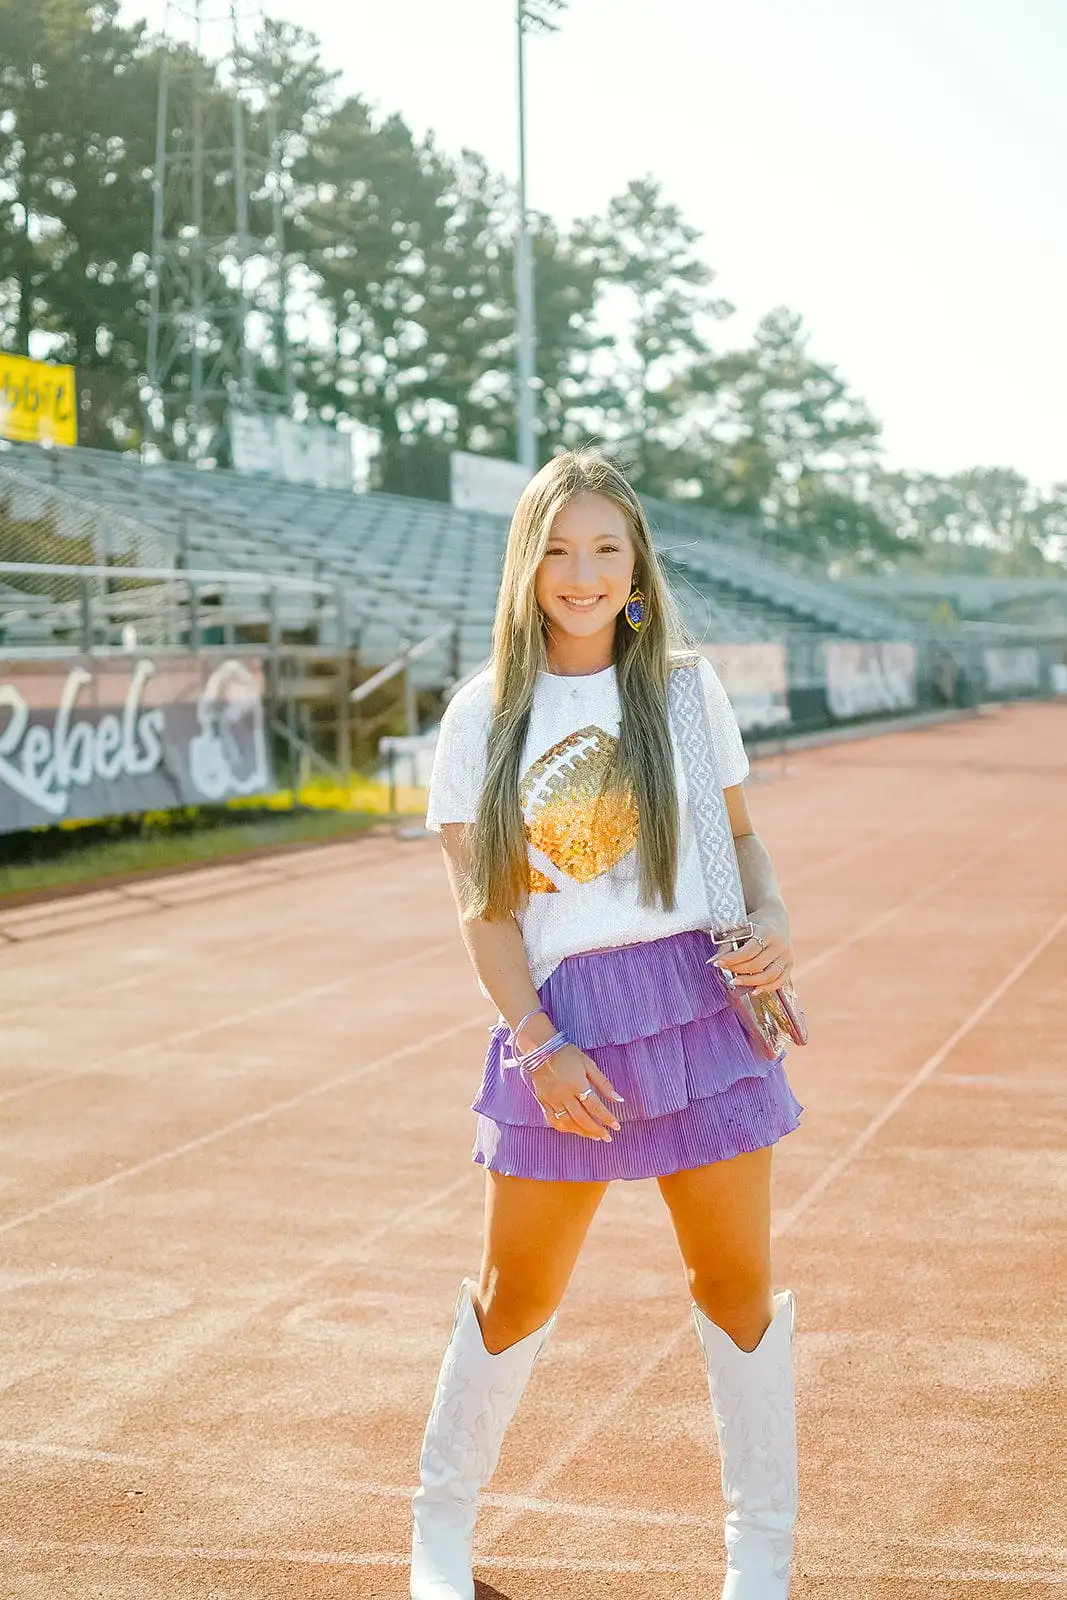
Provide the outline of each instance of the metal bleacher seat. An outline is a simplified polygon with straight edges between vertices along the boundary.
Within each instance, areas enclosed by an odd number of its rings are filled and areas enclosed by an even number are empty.
[[[460,649],[466,670],[487,652],[508,529],[508,518],[385,494],[354,494],[241,476],[229,470],[203,471],[177,462],[143,465],[118,453],[81,450],[51,451],[16,445],[17,470],[77,492],[85,500],[114,507],[157,532],[186,565],[313,578],[340,586],[364,649],[387,658],[399,640],[453,619],[460,624]],[[845,587],[789,571],[746,535],[740,520],[652,501],[648,504],[655,535],[683,611],[696,637],[708,641],[810,638],[829,632],[881,638],[901,629],[873,599]]]

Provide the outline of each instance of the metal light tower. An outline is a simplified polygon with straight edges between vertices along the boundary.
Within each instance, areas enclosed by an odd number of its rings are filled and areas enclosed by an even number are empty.
[[[517,0],[518,130],[519,162],[518,227],[516,249],[517,369],[517,450],[519,462],[532,474],[537,468],[535,369],[536,333],[534,299],[534,262],[528,222],[526,191],[525,79],[525,37],[528,32],[548,33],[557,31],[556,16],[566,8],[567,0]]]
[[[284,315],[284,273],[276,141],[268,105],[264,117],[270,151],[250,151],[247,126],[250,103],[245,64],[261,15],[257,0],[166,0],[158,96],[145,409],[152,435],[168,437],[191,459],[215,456],[224,438],[227,408],[259,409],[268,398],[254,381],[266,335],[250,339],[250,320],[256,306],[276,330]],[[275,194],[270,237],[253,237],[250,222],[250,197],[259,199],[259,216],[271,213],[263,198],[269,187]],[[254,266],[256,281],[254,308],[249,278]],[[218,58],[218,73],[209,58]]]

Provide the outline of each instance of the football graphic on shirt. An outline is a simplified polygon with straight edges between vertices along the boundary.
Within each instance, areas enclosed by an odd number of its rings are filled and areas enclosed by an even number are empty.
[[[638,817],[633,796],[599,796],[600,785],[617,748],[617,739],[596,725],[588,725],[550,747],[530,767],[521,780],[520,795],[527,837],[536,854],[578,884],[588,882],[615,867],[636,846]],[[556,892],[551,880],[532,863],[530,871],[530,892]]]

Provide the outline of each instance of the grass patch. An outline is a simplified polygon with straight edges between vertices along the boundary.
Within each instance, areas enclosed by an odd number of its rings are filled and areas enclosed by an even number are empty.
[[[183,866],[242,854],[268,846],[341,839],[354,836],[382,820],[382,814],[301,810],[284,813],[276,811],[249,817],[247,811],[233,820],[206,822],[198,819],[176,824],[171,812],[166,826],[143,819],[122,819],[68,832],[50,829],[39,834],[8,836],[0,865],[0,903],[9,896],[94,883],[104,886],[109,877]],[[10,859],[16,839],[29,859]]]
[[[106,886],[107,880],[232,857],[267,847],[344,839],[392,817],[422,820],[426,804],[426,790],[398,785],[391,796],[387,785],[356,775],[346,787],[318,777],[295,792],[287,789],[212,806],[192,806],[135,815],[76,821],[0,836],[0,906],[7,898],[84,885]]]

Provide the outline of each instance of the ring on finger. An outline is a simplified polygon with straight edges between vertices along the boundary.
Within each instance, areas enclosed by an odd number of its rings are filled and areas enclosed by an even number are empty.
[[[552,1114],[554,1118],[562,1118],[569,1114],[566,1107],[555,1109]]]
[[[595,1088],[591,1084],[588,1088],[577,1096],[578,1100],[584,1102],[595,1093]]]

